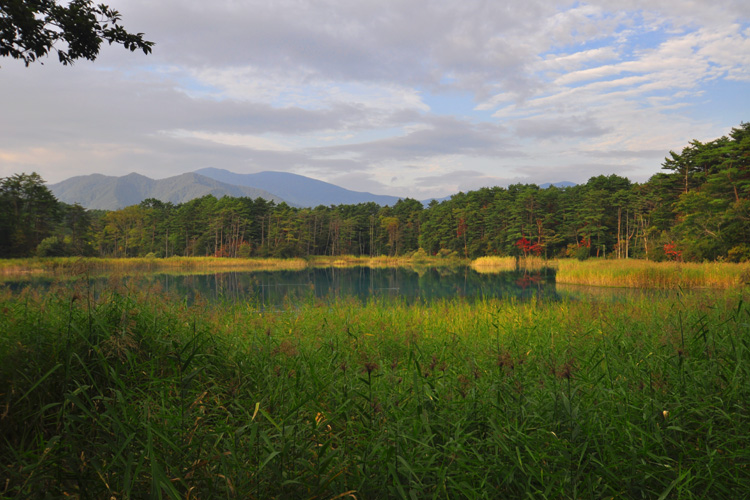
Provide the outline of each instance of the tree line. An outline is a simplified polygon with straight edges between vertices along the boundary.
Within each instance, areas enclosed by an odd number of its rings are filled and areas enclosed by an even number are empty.
[[[37,174],[19,174],[0,180],[0,257],[72,255],[123,257],[215,256],[220,257],[301,257],[317,255],[400,256],[418,252],[431,255],[471,258],[489,255],[538,255],[546,257],[672,259],[698,261],[711,260],[750,261],[750,124],[744,123],[725,136],[706,143],[693,141],[679,153],[670,152],[662,166],[664,170],[640,185],[617,175],[591,177],[587,183],[565,188],[550,187],[545,189],[533,184],[517,184],[506,187],[489,187],[454,195],[450,199],[425,206],[417,200],[406,198],[389,207],[370,203],[299,208],[258,198],[216,198],[210,195],[178,205],[153,199],[115,211],[89,210],[57,201]]]

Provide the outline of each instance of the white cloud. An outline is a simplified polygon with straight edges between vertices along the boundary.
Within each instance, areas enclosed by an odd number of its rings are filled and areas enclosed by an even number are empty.
[[[211,165],[240,171],[274,169],[300,172],[365,190],[367,182],[396,194],[420,193],[441,196],[449,189],[532,178],[537,182],[566,180],[559,176],[627,172],[642,179],[659,169],[658,156],[639,152],[677,149],[693,138],[712,139],[737,124],[742,102],[732,107],[733,115],[700,116],[694,109],[722,102],[721,84],[728,81],[740,86],[750,81],[750,3],[745,0],[645,0],[547,1],[362,0],[280,1],[118,0],[124,25],[158,43],[149,57],[106,46],[98,61],[63,69],[52,62],[30,68],[1,60],[0,95],[8,96],[0,114],[0,172],[40,170],[50,180],[93,171],[120,174],[135,170],[157,178]],[[449,100],[458,93],[475,97],[470,105]]]
[[[213,133],[202,131],[193,131],[179,129],[170,131],[164,131],[163,134],[179,139],[195,139],[212,142],[217,144],[266,151],[290,151],[291,148],[277,141],[262,137],[244,134]]]
[[[544,62],[539,65],[539,70],[544,71],[572,71],[592,63],[605,60],[612,60],[619,56],[616,47],[599,47],[601,48],[592,49],[566,54],[561,54],[549,55],[545,58]]]

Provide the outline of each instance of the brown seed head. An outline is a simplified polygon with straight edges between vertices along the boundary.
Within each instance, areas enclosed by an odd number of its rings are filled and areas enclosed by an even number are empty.
[[[374,362],[368,361],[363,364],[363,372],[366,372],[368,375],[375,371],[379,370],[379,365]]]

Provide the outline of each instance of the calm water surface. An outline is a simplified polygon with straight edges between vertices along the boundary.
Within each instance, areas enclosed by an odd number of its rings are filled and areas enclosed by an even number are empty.
[[[468,267],[450,268],[428,268],[417,271],[409,268],[316,268],[294,271],[225,272],[212,274],[180,275],[156,274],[123,278],[128,287],[157,288],[192,303],[199,297],[212,302],[224,301],[245,302],[261,310],[287,308],[302,303],[313,301],[327,302],[344,299],[354,299],[359,301],[396,299],[410,303],[452,299],[457,298],[472,301],[489,298],[526,300],[540,298],[557,299],[553,270],[549,269],[532,273],[506,272],[495,274],[480,274]],[[45,290],[51,286],[53,280],[36,278],[31,281],[5,283],[11,290],[18,291],[28,287]],[[91,285],[95,293],[106,290],[109,278],[91,278]]]
[[[411,269],[407,268],[357,268],[317,268],[294,271],[225,272],[212,274],[180,275],[154,274],[124,278],[125,286],[162,290],[191,305],[198,298],[212,302],[242,302],[261,311],[284,309],[311,302],[332,302],[338,300],[397,300],[409,303],[428,303],[433,301],[459,299],[471,302],[486,299],[513,299],[521,301],[535,299],[558,300],[562,298],[579,301],[626,301],[645,293],[660,295],[671,292],[648,291],[625,289],[555,285],[554,270],[548,269],[534,272],[512,271],[489,274],[481,274],[468,267]],[[52,286],[52,280],[36,278],[31,281],[4,283],[14,292],[29,287],[44,290]],[[109,279],[104,277],[90,279],[95,295],[108,289]]]

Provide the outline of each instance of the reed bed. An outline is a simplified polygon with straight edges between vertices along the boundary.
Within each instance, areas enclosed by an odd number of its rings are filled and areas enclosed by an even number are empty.
[[[179,271],[276,270],[288,270],[303,269],[307,267],[307,262],[300,258],[287,259],[265,258],[244,259],[240,258],[192,257],[170,257],[165,259],[151,258],[128,258],[118,259],[67,257],[50,258],[14,259],[0,260],[0,275],[12,276],[25,275],[73,275],[88,272],[93,274],[115,272],[119,273]]]
[[[123,258],[119,259],[67,257],[15,259],[0,259],[0,277],[16,278],[26,276],[67,276],[85,273],[99,274],[116,272],[120,274],[150,272],[172,273],[271,270],[298,270],[310,267],[372,267],[376,268],[428,266],[439,267],[460,265],[469,262],[461,259],[432,257],[424,255],[391,257],[385,256],[374,257],[338,256],[314,256],[306,258],[247,258],[185,257],[171,257],[166,259],[152,258]]]
[[[593,259],[582,261],[571,259],[561,259],[547,260],[537,257],[514,258],[510,257],[483,257],[472,261],[471,267],[479,273],[494,273],[516,269],[532,271],[548,268],[555,269],[556,283],[605,287],[622,287],[647,289],[726,288],[740,287],[750,283],[750,264],[722,263],[716,262],[710,263],[656,262],[632,259],[620,260]]]
[[[453,258],[445,258],[430,256],[426,254],[418,254],[407,256],[378,256],[374,257],[364,256],[312,256],[307,259],[309,265],[313,267],[368,267],[375,268],[398,267],[420,267],[424,266],[437,267],[448,267],[460,265],[466,265],[469,261],[465,259]]]
[[[547,260],[540,257],[533,256],[523,257],[508,257],[489,256],[478,258],[472,261],[470,265],[474,270],[480,273],[493,273],[505,271],[523,270],[534,271],[554,267],[554,261]]]
[[[0,260],[0,277],[11,279],[44,275],[61,277],[78,275],[86,273],[95,274],[113,273],[126,274],[149,272],[176,273],[206,273],[227,271],[280,270],[297,270],[309,267],[412,267],[416,269],[427,267],[453,267],[468,264],[466,260],[434,257],[418,254],[413,256],[391,257],[319,256],[306,259],[297,258],[291,259],[238,259],[207,257],[172,257],[165,259],[131,258],[125,259],[77,258],[15,259]],[[494,273],[512,270],[538,271],[544,269],[555,269],[557,283],[594,286],[672,289],[685,288],[731,288],[750,283],[750,264],[655,262],[631,259],[627,260],[592,259],[585,261],[570,259],[545,260],[541,257],[482,257],[470,262],[471,268],[480,273]]]
[[[459,300],[408,306],[397,301],[341,301],[332,306],[311,301],[280,312],[259,314],[251,304],[187,304],[156,289],[130,289],[114,280],[108,292],[94,299],[85,284],[65,285],[46,294],[0,292],[0,498],[358,498],[741,498],[750,490],[750,363],[750,314],[747,290],[697,294],[683,293],[658,301],[647,295],[624,303],[486,301],[472,305]]]
[[[750,282],[750,264],[722,263],[716,262],[708,263],[654,262],[639,260],[604,260],[592,259],[582,262],[571,259],[560,259],[554,263],[557,270],[556,279],[558,283],[618,287],[674,289],[683,288],[729,288],[742,286]]]

